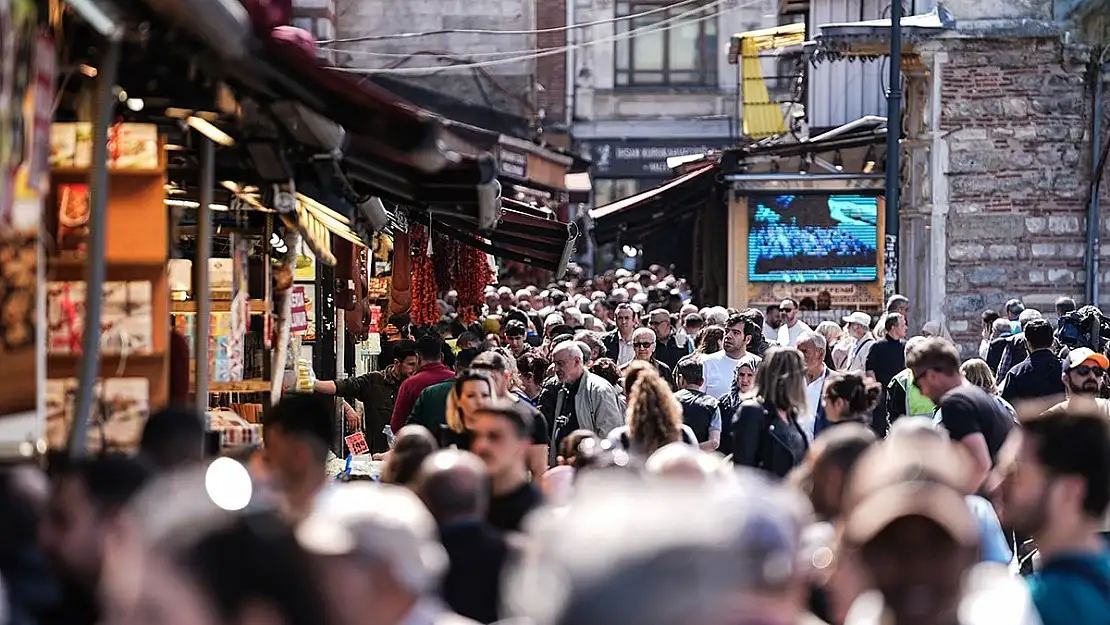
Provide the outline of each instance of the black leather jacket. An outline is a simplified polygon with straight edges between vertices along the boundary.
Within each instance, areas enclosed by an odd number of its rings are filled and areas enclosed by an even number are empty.
[[[785,420],[779,418],[774,408],[753,399],[743,402],[733,418],[732,427],[734,464],[758,468],[782,478],[802,461],[808,449],[808,440],[793,414]]]

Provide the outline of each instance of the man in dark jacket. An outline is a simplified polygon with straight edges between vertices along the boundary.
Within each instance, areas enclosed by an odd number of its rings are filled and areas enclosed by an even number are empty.
[[[352,430],[362,429],[372,453],[382,453],[389,450],[389,444],[383,430],[389,425],[398,391],[402,383],[417,369],[418,361],[415,343],[411,341],[400,341],[392,349],[394,360],[391,365],[381,371],[374,371],[358,376],[337,381],[316,381],[314,388],[316,393],[337,396],[347,399],[356,399],[362,402],[364,407],[364,416],[360,424],[354,411],[347,407],[348,428]]]
[[[449,607],[460,615],[482,623],[491,623],[498,620],[500,607],[500,583],[503,569],[513,550],[510,542],[502,532],[492,527],[486,520],[489,497],[488,487],[489,477],[482,461],[471,453],[445,449],[425,459],[414,488],[438,523],[441,541],[448,553],[449,567],[442,584],[442,595]]]
[[[1008,338],[999,365],[996,375],[996,379],[1001,380],[1007,375],[1011,368],[1026,359],[1029,354],[1024,329],[1032,320],[1044,318],[1037,309],[1025,309],[1020,314],[1018,323],[1022,331]]]
[[[684,339],[679,346],[672,324],[671,314],[665,309],[660,308],[650,312],[648,316],[648,325],[656,334],[658,341],[655,352],[655,358],[662,362],[673,370],[679,361],[690,354],[692,350],[690,341]]]
[[[1065,396],[1065,388],[1060,374],[1062,363],[1051,350],[1054,344],[1054,332],[1050,323],[1043,319],[1034,319],[1026,324],[1024,328],[1025,341],[1030,352],[1027,358],[1013,367],[1001,380],[1001,397],[1012,403],[1025,400]]]
[[[692,355],[679,360],[675,369],[676,386],[680,389],[674,394],[683,409],[683,421],[694,433],[701,448],[708,451],[713,451],[719,448],[723,432],[721,412],[716,398],[707,395],[700,389],[704,383],[704,368],[699,356]]]

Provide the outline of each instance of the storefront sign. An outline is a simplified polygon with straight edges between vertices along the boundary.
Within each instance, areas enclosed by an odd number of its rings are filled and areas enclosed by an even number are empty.
[[[309,328],[304,286],[294,286],[292,293],[290,331],[294,333],[304,332]]]
[[[499,166],[501,173],[507,175],[523,179],[527,179],[528,175],[528,155],[523,152],[512,151],[502,146],[499,149]]]
[[[579,144],[579,152],[589,154],[592,160],[594,177],[607,178],[645,178],[670,177],[671,171],[667,164],[668,158],[705,153],[709,151],[728,148],[734,144],[734,140],[726,138],[701,140],[697,139],[661,139],[593,140]]]

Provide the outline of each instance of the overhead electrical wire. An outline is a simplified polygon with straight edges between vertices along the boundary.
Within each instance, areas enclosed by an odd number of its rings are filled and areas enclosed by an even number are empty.
[[[561,54],[569,50],[576,50],[595,45],[631,39],[644,35],[666,32],[675,28],[715,19],[720,15],[751,6],[761,4],[762,0],[750,0],[724,10],[717,11],[712,14],[692,19],[685,19],[690,15],[704,11],[726,0],[715,0],[715,2],[650,25],[615,35],[571,45],[538,50],[521,56],[469,63],[444,66],[433,66],[402,68],[347,68],[337,67],[332,69],[348,73],[372,75],[376,74],[399,75],[408,75],[451,70],[465,70],[510,64]]]
[[[435,30],[384,35],[370,35],[347,38],[340,38],[318,41],[319,45],[324,46],[336,44],[415,38],[447,34],[468,34],[501,35],[506,36],[544,34],[567,31],[575,29],[608,24],[626,20],[632,20],[648,16],[675,8],[706,1],[704,0],[681,0],[670,4],[638,13],[571,25],[538,29],[520,30],[472,29],[439,29]]]

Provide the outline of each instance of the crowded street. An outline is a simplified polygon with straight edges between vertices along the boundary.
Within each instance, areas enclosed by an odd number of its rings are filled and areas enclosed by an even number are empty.
[[[805,0],[0,0],[0,625],[1110,625],[1110,313],[1105,172],[1110,157],[1110,0],[895,2]]]

